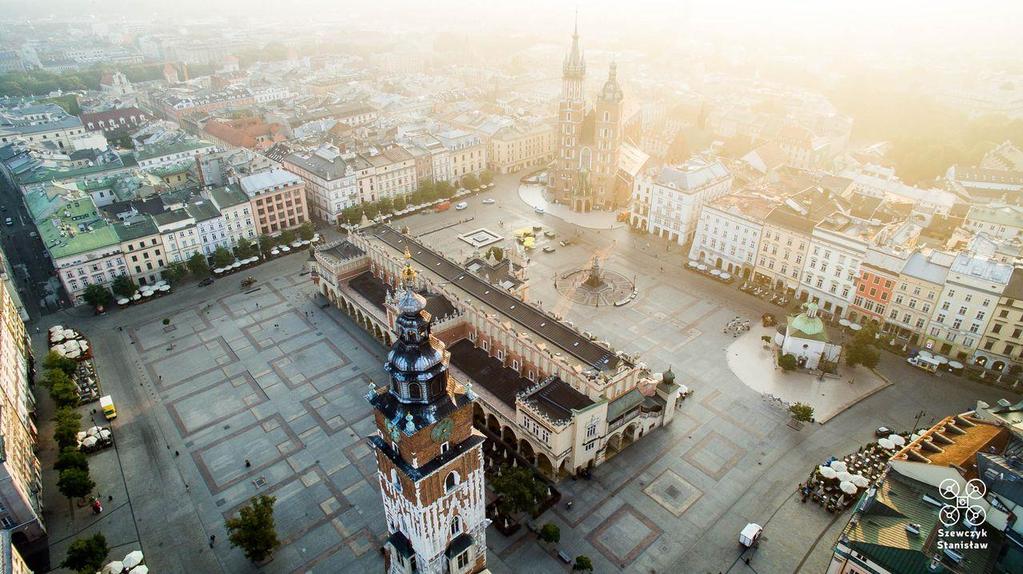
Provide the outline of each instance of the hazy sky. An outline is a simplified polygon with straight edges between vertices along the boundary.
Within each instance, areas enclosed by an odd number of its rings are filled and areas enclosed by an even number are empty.
[[[551,34],[568,34],[575,9],[579,7],[581,32],[592,41],[655,34],[730,37],[739,43],[781,40],[858,46],[876,40],[897,45],[975,48],[979,45],[1013,46],[1023,17],[1023,0],[585,0],[356,0],[36,0],[0,0],[0,19],[54,17],[60,19],[72,14],[97,16],[108,20],[121,18],[165,21],[169,19],[197,20],[209,17],[224,17],[240,20],[255,18],[262,22],[354,20],[371,27],[404,28],[425,26],[432,29]]]

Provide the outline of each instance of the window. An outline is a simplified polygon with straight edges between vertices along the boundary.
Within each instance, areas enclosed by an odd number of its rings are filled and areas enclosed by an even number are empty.
[[[445,454],[449,449],[450,447],[449,442],[445,442],[441,444],[440,450],[441,454]]]
[[[469,550],[467,550],[457,556],[456,567],[460,570],[466,568],[469,564]]]
[[[445,481],[445,490],[448,492],[452,491],[459,483],[459,478],[457,472],[453,471],[446,476]]]
[[[450,531],[452,536],[456,536],[461,533],[461,528],[460,519],[458,516],[454,516],[452,519]]]

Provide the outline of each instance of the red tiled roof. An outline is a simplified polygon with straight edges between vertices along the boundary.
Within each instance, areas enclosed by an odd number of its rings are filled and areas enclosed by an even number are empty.
[[[253,149],[257,149],[268,146],[272,142],[281,141],[285,139],[281,131],[283,127],[279,124],[268,124],[257,118],[246,118],[236,120],[226,121],[215,119],[208,121],[204,128],[207,133],[231,145]]]

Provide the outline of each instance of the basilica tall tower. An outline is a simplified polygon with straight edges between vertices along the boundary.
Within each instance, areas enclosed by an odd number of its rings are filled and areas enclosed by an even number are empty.
[[[558,153],[548,182],[555,199],[561,203],[571,204],[571,200],[579,185],[579,152],[586,109],[584,94],[584,85],[586,70],[585,60],[579,44],[578,25],[577,21],[572,36],[572,46],[563,63],[562,90],[558,110],[557,134],[558,142]]]
[[[614,209],[627,202],[627,195],[623,197],[616,197],[617,187],[617,174],[622,138],[623,106],[624,96],[617,79],[617,65],[613,60],[609,69],[608,77],[596,99],[594,110],[595,122],[595,148],[592,175],[593,202],[602,209]]]
[[[486,568],[486,527],[482,435],[472,429],[472,403],[476,398],[467,382],[465,393],[456,393],[448,374],[449,353],[444,350],[444,344],[431,335],[432,316],[425,310],[426,300],[413,290],[416,274],[411,265],[411,255],[407,251],[401,291],[396,302],[398,314],[394,322],[395,341],[388,355],[385,367],[390,376],[390,386],[382,392],[372,387],[367,396],[373,408],[378,432],[369,439],[376,452],[378,475],[389,535],[385,544],[388,574],[476,574]]]

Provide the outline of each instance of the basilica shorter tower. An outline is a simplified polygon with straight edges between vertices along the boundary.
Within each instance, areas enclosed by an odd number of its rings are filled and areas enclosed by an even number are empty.
[[[376,452],[378,475],[389,535],[385,545],[388,574],[476,574],[486,569],[484,468],[482,448],[483,438],[472,426],[472,406],[475,396],[468,382],[463,393],[458,393],[448,374],[449,355],[443,343],[431,335],[432,318],[425,308],[426,300],[414,291],[416,273],[412,267],[410,254],[406,251],[406,261],[396,305],[398,313],[394,322],[395,341],[388,355],[385,367],[390,376],[390,386],[383,390],[371,388],[367,397],[374,409],[377,433],[369,439]]]

